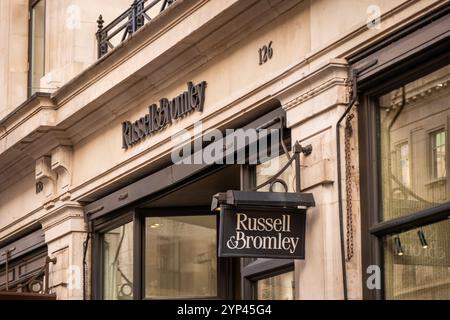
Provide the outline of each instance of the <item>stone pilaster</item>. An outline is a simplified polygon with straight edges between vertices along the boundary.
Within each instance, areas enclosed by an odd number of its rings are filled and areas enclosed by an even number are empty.
[[[76,299],[74,300],[83,299],[83,242],[85,241],[87,233],[83,214],[83,208],[77,203],[67,202],[53,208],[47,215],[40,220],[45,234],[45,240],[48,246],[48,253],[51,258],[56,258],[56,264],[50,266],[50,273],[49,284],[52,292],[56,294],[58,299],[67,300]],[[87,256],[89,261],[89,252]],[[89,281],[88,276],[86,281]]]
[[[302,192],[313,192],[316,202],[316,207],[309,210],[307,217],[306,252],[306,259],[296,262],[297,299],[343,299],[342,264],[341,255],[338,201],[336,135],[336,123],[344,111],[349,100],[348,79],[348,67],[345,60],[333,60],[312,72],[287,91],[279,98],[287,114],[287,126],[291,129],[292,137],[292,142],[298,141],[303,145],[311,144],[313,148],[312,154],[307,157],[301,155]],[[361,298],[361,283],[359,242],[356,238],[354,260],[359,267],[352,271],[352,276],[356,281],[352,282],[352,298]],[[360,229],[360,225],[353,224],[354,230]],[[343,196],[345,196],[345,184],[343,184]],[[345,171],[342,167],[343,179],[345,178]],[[342,162],[344,156],[342,151]],[[355,149],[354,154],[358,155]]]
[[[50,258],[56,258],[56,264],[50,266],[50,274],[49,281],[52,292],[57,294],[58,299],[83,299],[83,281],[89,282],[89,271],[85,273],[87,278],[83,280],[83,244],[87,235],[87,228],[84,218],[83,207],[77,202],[71,201],[72,169],[72,146],[60,145],[52,150],[49,155],[39,158],[36,163],[36,181],[42,184],[41,199],[45,212],[39,221],[43,228]],[[89,261],[89,253],[86,256]]]

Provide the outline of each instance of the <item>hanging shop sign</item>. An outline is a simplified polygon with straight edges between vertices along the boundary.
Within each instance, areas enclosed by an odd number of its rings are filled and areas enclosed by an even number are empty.
[[[212,208],[220,208],[219,253],[219,257],[239,257],[305,259],[306,208],[314,205],[314,200],[311,194],[230,191],[226,193],[217,195]]]
[[[204,81],[196,85],[191,82],[187,83],[187,90],[171,100],[164,98],[159,101],[159,106],[153,103],[148,110],[148,114],[133,122],[128,121],[122,122],[122,138],[123,142],[122,146],[125,150],[136,144],[146,137],[162,130],[176,120],[182,118],[195,111],[202,112],[204,107],[205,99],[205,94],[207,83]]]

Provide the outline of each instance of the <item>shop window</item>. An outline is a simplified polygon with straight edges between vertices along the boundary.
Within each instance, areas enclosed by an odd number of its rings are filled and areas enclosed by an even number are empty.
[[[437,179],[446,178],[446,133],[444,129],[438,131],[431,134],[431,164],[432,178]]]
[[[148,217],[145,223],[145,298],[155,299],[170,298],[204,298],[217,296],[217,258],[216,223],[217,217],[213,215]]]
[[[379,121],[381,173],[381,187],[383,203],[382,218],[388,220],[411,214],[417,211],[437,206],[449,200],[446,177],[446,129],[440,129],[436,132],[436,127],[445,128],[450,118],[449,92],[447,83],[450,76],[450,67],[448,66],[430,74],[408,83],[383,95],[379,99]],[[414,168],[414,175],[413,180],[410,179],[410,165]],[[410,140],[408,144],[401,142]],[[408,156],[412,154],[412,159]]]
[[[103,234],[103,239],[102,243],[103,249],[103,298],[106,300],[125,300],[133,298],[133,223],[128,223],[128,224],[118,227]]]
[[[257,281],[257,300],[295,300],[295,294],[294,271],[289,272],[267,278]]]
[[[29,29],[30,33],[29,40],[29,76],[28,84],[29,88],[28,92],[30,96],[39,91],[40,87],[40,81],[45,73],[45,21],[46,17],[45,13],[46,7],[46,0],[31,0],[30,19],[30,24]]]
[[[240,267],[229,258],[219,258],[217,254],[218,223],[219,215],[211,211],[210,206],[212,196],[222,190],[233,190],[239,187],[240,166],[228,166],[202,172],[202,179],[187,183],[181,189],[171,190],[162,196],[142,202],[137,209],[119,211],[107,217],[97,218],[93,224],[94,231],[93,248],[93,298],[109,300],[174,299],[227,299],[233,297],[233,290],[240,288],[232,270]]]
[[[446,129],[436,129],[436,127],[445,128],[450,118],[450,94],[448,83],[450,76],[450,65],[415,80],[382,96],[379,100],[379,121],[381,160],[381,184],[383,196],[383,220],[392,220],[407,215],[424,214],[425,210],[437,207],[449,201],[446,177]],[[381,240],[384,253],[384,267],[385,299],[450,299],[450,220],[444,221],[429,225],[425,224],[405,232],[384,235]],[[410,162],[414,167],[414,181],[409,180]],[[394,170],[393,157],[397,153],[398,170]],[[409,144],[411,145],[414,157],[410,158]],[[410,144],[398,142],[410,138]],[[392,146],[397,146],[396,152],[391,151]]]
[[[418,299],[423,300],[428,299],[437,300],[450,298],[450,220],[444,220],[444,221],[405,232],[395,235],[391,235],[384,237],[383,241],[385,265],[385,283],[386,299]]]
[[[450,197],[448,188],[446,151],[447,147],[447,129],[450,122],[450,65],[445,65],[440,58],[441,67],[435,67],[419,72],[414,68],[392,80],[393,87],[386,88],[384,83],[371,87],[367,92],[381,92],[381,94],[367,94],[362,101],[366,101],[361,109],[360,127],[368,129],[362,132],[360,157],[365,160],[368,170],[361,170],[362,192],[362,207],[364,211],[362,215],[367,221],[368,236],[363,238],[369,251],[369,258],[365,266],[381,266],[382,275],[382,288],[365,288],[365,295],[372,298],[383,299],[450,299],[450,223],[448,212],[450,205]]]

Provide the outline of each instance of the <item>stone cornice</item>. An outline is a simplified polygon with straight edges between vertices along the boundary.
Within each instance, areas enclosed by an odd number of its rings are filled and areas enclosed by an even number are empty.
[[[279,97],[282,102],[283,108],[287,111],[306,101],[319,95],[330,88],[338,85],[343,86],[347,86],[348,70],[348,65],[345,59],[334,59],[310,73],[305,77],[296,82],[284,91]]]

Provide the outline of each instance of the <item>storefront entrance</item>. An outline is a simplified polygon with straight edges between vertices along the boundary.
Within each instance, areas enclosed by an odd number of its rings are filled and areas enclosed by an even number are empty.
[[[205,298],[236,298],[233,289],[239,286],[229,275],[233,274],[233,269],[239,266],[238,261],[233,264],[232,259],[218,259],[217,254],[217,235],[218,215],[212,212],[209,207],[212,196],[223,188],[240,188],[240,166],[228,166],[209,170],[196,180],[168,191],[155,197],[136,208],[132,221],[124,224],[112,223],[109,227],[105,226],[99,234],[101,257],[98,262],[101,267],[100,292],[102,299],[133,299],[133,288],[137,285],[142,288],[142,299]],[[139,265],[135,265],[134,256],[139,249],[142,254],[138,254]]]
[[[278,259],[218,258],[218,239],[219,213],[211,211],[211,200],[215,194],[228,190],[248,190],[266,180],[286,164],[288,158],[282,153],[290,147],[289,130],[280,130],[285,146],[265,161],[252,164],[248,163],[249,154],[244,164],[186,165],[173,165],[151,175],[88,206],[86,212],[94,235],[93,244],[93,298],[110,300],[121,299],[266,299],[295,299],[294,260]],[[278,108],[249,125],[250,129],[261,126],[280,128],[284,123],[284,112]],[[141,194],[145,190],[156,190],[136,201],[108,213],[108,209]],[[293,189],[293,172],[290,168],[282,174],[289,191]]]

